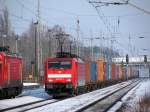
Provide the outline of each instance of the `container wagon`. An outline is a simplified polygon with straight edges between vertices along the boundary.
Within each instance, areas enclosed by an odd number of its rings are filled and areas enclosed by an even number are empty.
[[[69,96],[76,95],[88,92],[114,84],[120,82],[120,81],[128,79],[127,68],[128,67],[123,67],[122,65],[118,65],[114,63],[111,63],[105,62],[101,59],[100,59],[96,61],[92,61],[88,60],[84,61],[79,58],[70,56],[64,56],[60,57],[52,58],[47,58],[45,62],[45,91],[49,94],[56,98],[56,97],[63,96]]]

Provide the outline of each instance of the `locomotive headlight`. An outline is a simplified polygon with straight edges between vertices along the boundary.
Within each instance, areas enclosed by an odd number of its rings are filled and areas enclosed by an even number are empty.
[[[53,80],[51,79],[47,80],[50,82],[53,82]]]
[[[71,79],[68,79],[65,81],[70,82],[71,82]]]

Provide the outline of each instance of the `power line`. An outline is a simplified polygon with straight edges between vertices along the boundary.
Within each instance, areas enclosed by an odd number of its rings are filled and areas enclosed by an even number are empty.
[[[132,3],[128,2],[129,5],[145,13],[150,15],[150,11],[148,11]],[[121,0],[124,1],[126,0]]]
[[[115,5],[127,5],[129,0],[125,0],[127,1],[123,0],[123,3],[117,2],[109,2],[95,1],[89,1],[89,3],[90,3],[95,7],[97,12],[98,12],[100,18],[101,18],[106,27],[109,32],[110,32],[111,36],[113,36],[110,28],[111,26],[113,28],[108,21],[103,12],[101,8],[101,6]],[[111,40],[111,47],[114,47],[112,45],[114,40],[112,38]],[[100,17],[102,15],[104,17]],[[117,42],[116,39],[115,42]],[[98,9],[99,7],[99,11]],[[99,14],[101,13],[101,15]],[[120,18],[119,16],[118,18]],[[119,27],[118,28],[119,30]],[[121,35],[121,32],[120,33]]]
[[[109,2],[97,1],[89,1],[89,3],[102,4],[102,6],[105,5],[105,6],[112,5],[124,5],[128,4],[128,1],[130,0],[125,0],[127,1],[123,0],[125,1],[121,3],[122,2]]]
[[[50,8],[46,7],[42,7],[43,9],[50,10],[55,10],[53,11],[61,12],[66,14],[76,16],[80,14],[78,14],[73,12],[67,11],[60,9],[62,10],[58,9]]]
[[[26,10],[34,15],[35,15],[36,18],[37,14],[31,9],[25,6],[23,2],[21,2],[18,0],[16,0],[17,3],[21,5],[21,7],[25,8]],[[44,18],[42,17],[41,17],[39,18],[41,19],[46,22],[48,21]]]
[[[12,25],[13,30],[14,29],[21,30],[28,29],[28,27],[22,27],[18,26],[20,27],[16,26],[18,27]]]
[[[32,22],[32,20],[19,16],[12,13],[8,12],[9,15],[16,18],[17,19],[21,20],[28,23]],[[46,24],[47,22],[48,21],[44,18],[42,18],[42,22],[43,20]],[[1,9],[0,8],[0,12],[3,12],[5,10]],[[18,22],[18,21],[17,20],[17,22]]]
[[[80,14],[68,11],[63,10],[61,9],[57,9],[45,7],[40,7],[46,10],[45,11],[49,12],[49,11],[53,10],[60,13],[64,13],[68,15],[70,15],[82,17],[88,17],[86,16],[92,17],[96,17],[99,15],[87,14]],[[104,17],[112,18],[116,18],[121,17],[119,18],[124,17],[137,16],[140,14],[132,15],[130,15],[126,14],[128,15],[124,15],[112,16],[106,16]],[[102,15],[101,17],[103,17]],[[50,14],[49,13],[49,15],[50,15]]]
[[[25,6],[23,2],[21,2],[18,0],[15,1],[20,5],[21,5],[22,9],[23,8],[32,14],[36,17],[37,17],[36,11],[35,13],[32,9],[31,9]],[[40,16],[40,18],[43,22],[47,23],[48,20],[45,18]]]
[[[30,20],[16,15],[12,13],[8,12],[9,15],[21,20],[25,21],[26,22],[32,22]],[[0,9],[1,12],[4,12],[4,10],[2,9]]]
[[[22,8],[24,8],[29,12],[36,16],[36,13],[34,12],[32,12],[34,11],[24,5],[23,3],[18,0],[15,1],[20,5],[21,5]]]
[[[100,14],[100,12],[99,12],[98,8],[92,3],[91,4],[96,9],[96,11],[97,12],[99,17],[103,22],[106,27],[108,31],[111,34],[111,31],[106,22],[104,19],[105,16],[104,15],[103,13],[102,10],[100,10],[101,11],[101,14]],[[102,15],[101,15],[102,14]]]

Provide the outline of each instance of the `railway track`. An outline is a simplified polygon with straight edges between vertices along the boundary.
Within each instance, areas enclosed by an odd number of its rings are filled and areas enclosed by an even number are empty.
[[[141,80],[137,81],[133,83],[132,83],[129,85],[117,90],[117,91],[114,92],[104,97],[103,98],[96,101],[91,104],[79,109],[80,110],[75,111],[78,112],[109,112],[107,111],[111,112],[113,112],[109,110],[117,103],[117,102],[121,100],[122,97],[126,95],[129,91],[137,86],[138,86],[138,84],[142,81]]]
[[[85,94],[70,98],[66,99],[62,101],[57,102],[49,105],[34,109],[28,111],[31,112],[40,112],[44,110],[44,112],[78,112],[86,110],[86,109],[90,107],[88,106],[92,106],[97,103],[94,102],[97,102],[103,99],[104,99],[109,96],[116,92],[117,92],[126,87],[130,85],[132,85],[133,82],[137,82],[138,84],[137,80],[131,80],[133,81],[125,82],[112,86],[108,87],[103,89],[97,90],[96,91]]]
[[[53,110],[57,110],[59,112],[78,112],[84,111],[82,112],[94,111],[98,110],[98,112],[105,111],[107,111],[112,105],[113,107],[114,102],[118,102],[116,101],[123,96],[126,92],[130,90],[137,85],[140,81],[138,80],[134,80],[132,81],[134,82],[130,81],[127,83],[123,83],[115,85],[116,86],[109,87],[105,89],[105,88],[99,91],[100,92],[96,91],[94,93],[90,93],[94,95],[97,94],[96,97],[98,99],[93,99],[92,97],[93,101],[88,99],[86,103],[84,100],[83,104],[72,104],[68,106],[67,105],[71,100],[71,103],[78,102],[82,101],[82,96],[85,100],[85,98],[89,97],[88,94],[83,95],[75,97],[64,99],[57,100],[53,99],[49,99],[41,101],[39,101],[22,105],[20,105],[13,107],[8,108],[0,110],[0,111],[9,112],[22,112],[27,111],[36,112],[40,112],[43,108],[46,109],[47,107],[48,111],[53,112]],[[85,104],[87,106],[82,106]],[[57,109],[59,106],[59,111]],[[101,111],[99,109],[100,107]],[[109,104],[108,102],[109,100]],[[89,104],[86,104],[87,103]]]
[[[45,99],[47,100],[43,100],[29,103],[16,106],[3,109],[0,110],[0,112],[22,112],[37,108],[47,105],[60,101],[62,100],[50,99]]]

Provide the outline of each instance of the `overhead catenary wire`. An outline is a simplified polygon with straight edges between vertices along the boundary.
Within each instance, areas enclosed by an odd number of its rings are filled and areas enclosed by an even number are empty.
[[[63,13],[69,15],[74,16],[77,17],[75,16],[84,17],[98,17],[98,15],[94,14],[96,15],[92,14],[83,14],[75,13],[70,11],[66,11],[62,9],[57,9],[46,7],[44,7],[44,6],[40,8],[45,9],[44,12],[48,12],[53,10],[54,11],[58,12],[59,13]],[[101,17],[114,18],[119,18],[117,17],[121,18],[135,16],[140,16],[140,14],[133,14],[135,15],[131,14],[127,14],[125,15],[111,16],[99,16]],[[50,15],[50,14],[49,13],[49,15]]]
[[[15,1],[20,5],[21,5],[22,8],[24,8],[30,13],[36,16],[36,13],[31,9],[25,6],[24,3],[18,0]]]
[[[98,9],[98,7],[95,6],[92,2],[91,4],[96,9],[96,11],[97,12],[99,17],[102,21],[106,27],[109,33],[112,34],[112,32],[111,32],[110,27],[107,25],[106,21],[104,20],[105,15],[103,14],[102,10],[100,9],[101,12],[101,14],[100,13]],[[99,8],[100,8],[100,7]],[[102,15],[101,14],[102,14]]]
[[[12,13],[8,12],[9,15],[21,20],[25,21],[26,22],[31,22],[29,19],[21,17],[22,16],[18,16]],[[1,9],[0,10],[2,12],[5,10]]]
[[[150,11],[146,10],[145,9],[138,6],[128,1],[128,4],[133,7],[145,13],[150,15]],[[124,1],[126,0],[121,0]]]
[[[113,36],[111,32],[111,28],[115,29],[112,27],[108,21],[103,12],[100,5],[98,5],[99,4],[99,1],[98,2],[96,2],[96,4],[94,4],[94,2],[90,2],[87,0],[88,2],[91,3],[93,7],[95,7],[96,11],[98,12],[100,18],[101,18],[107,29],[110,33],[113,39]],[[121,44],[117,40],[111,39],[111,48],[113,48],[113,45],[112,45],[114,40],[119,45]],[[128,4],[128,1],[124,1],[124,3],[123,4]],[[117,4],[117,5],[122,5],[122,4]],[[100,10],[101,12],[99,13]],[[99,10],[97,8],[99,8]],[[100,17],[102,15],[102,17]],[[118,16],[119,18],[121,18]],[[118,29],[119,29],[119,26]],[[100,14],[101,13],[101,15]],[[121,34],[121,32],[120,33]],[[97,4],[98,3],[98,4]],[[116,5],[116,4],[115,5]],[[110,27],[111,27],[111,28]]]
[[[92,4],[93,7],[95,7],[96,10],[101,20],[102,20],[105,26],[112,37],[113,38],[114,35],[113,34],[112,32],[116,32],[116,30],[114,26],[110,24],[110,22],[108,21],[107,16],[106,17],[101,8],[101,5],[97,5],[100,4],[101,2],[99,3],[99,1],[98,2],[95,1],[93,2],[88,1],[89,3]],[[117,5],[123,5],[126,4],[126,2],[125,3],[118,3],[118,4],[116,2],[114,2],[115,5],[117,4]],[[121,16],[117,16],[117,19],[120,18]],[[118,29],[119,29],[119,26]],[[112,3],[113,4],[113,2]],[[96,3],[96,4],[95,4]],[[98,3],[98,4],[97,4]]]
[[[19,19],[19,20],[29,23],[33,21],[33,18],[32,19],[27,19],[27,18],[23,17],[23,15],[21,14],[21,16],[19,16],[9,11],[8,11],[8,13],[10,16],[15,17],[16,19]],[[32,13],[35,16],[37,15],[30,9],[29,8],[25,7],[25,5],[21,2],[19,0],[16,0],[16,1],[18,4],[21,5],[22,8],[25,8],[25,10],[28,10],[28,12]],[[42,22],[45,22],[43,24],[45,23],[46,25],[47,21],[49,21],[43,17],[41,18],[42,19]],[[0,9],[0,12],[4,12],[4,9]],[[18,22],[20,22],[18,21]],[[22,13],[23,13],[23,12]]]
[[[24,3],[18,0],[15,1],[20,5],[21,5],[21,7],[25,9],[27,11],[32,14],[36,17],[37,16],[36,12],[35,12],[31,9],[25,6]],[[47,23],[48,20],[46,18],[42,17],[39,18],[44,22]],[[30,22],[31,22],[31,21],[30,20]]]

